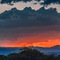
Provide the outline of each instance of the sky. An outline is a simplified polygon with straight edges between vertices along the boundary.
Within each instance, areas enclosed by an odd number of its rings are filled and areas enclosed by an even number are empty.
[[[0,47],[25,47],[32,46],[37,47],[35,46],[44,47],[51,47],[56,45],[60,45],[60,6],[59,8],[60,4],[60,0],[0,0]]]

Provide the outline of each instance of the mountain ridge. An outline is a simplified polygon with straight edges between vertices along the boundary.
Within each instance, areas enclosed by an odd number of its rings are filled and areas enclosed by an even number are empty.
[[[50,48],[60,48],[60,45],[56,45],[52,47]]]

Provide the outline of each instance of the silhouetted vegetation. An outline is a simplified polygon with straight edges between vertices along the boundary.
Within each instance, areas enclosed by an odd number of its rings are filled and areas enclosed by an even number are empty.
[[[20,52],[18,53],[14,53],[7,56],[0,55],[0,60],[60,60],[60,55],[58,56],[54,56],[54,54],[50,55],[46,55],[34,49],[28,48],[24,48],[20,49]]]

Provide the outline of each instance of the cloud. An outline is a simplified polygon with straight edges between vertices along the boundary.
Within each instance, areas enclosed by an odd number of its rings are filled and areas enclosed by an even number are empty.
[[[34,1],[32,0],[1,0],[0,3],[3,4],[8,3],[6,4],[13,5],[13,3],[20,2],[21,1],[26,2],[30,1],[28,2]],[[34,0],[37,1],[39,2],[41,0]]]
[[[28,2],[34,1],[32,0],[1,0],[0,3],[3,4],[8,3],[6,4],[13,5],[13,3],[19,2],[24,1],[22,2],[26,2],[30,1]],[[47,5],[52,3],[56,3],[60,4],[60,0],[34,0],[35,1],[39,1],[37,2],[41,1],[44,1],[43,4],[47,4]],[[43,2],[41,2],[41,3],[42,3]]]
[[[20,46],[22,45],[19,45],[24,43],[25,44],[26,42],[26,46],[27,45],[35,43],[35,44],[38,43],[42,43],[40,42],[44,43],[42,42],[46,43],[50,41],[55,41],[56,39],[59,43],[60,35],[60,26],[48,26],[46,27],[27,27],[13,28],[8,28],[10,29],[4,28],[5,29],[1,28],[0,31],[0,46],[4,46],[2,45],[6,46],[4,45],[9,46],[9,45],[12,46],[18,45]],[[23,46],[25,46],[24,44]],[[50,43],[49,42],[49,44],[50,44]],[[38,45],[37,44],[37,46],[38,46]]]
[[[2,45],[2,47],[5,42],[5,44],[8,43],[11,45],[11,41],[12,42],[14,42],[12,44],[16,43],[14,44],[28,43],[29,44],[30,43],[43,42],[47,42],[47,41],[55,39],[56,41],[56,39],[60,39],[60,13],[57,13],[56,9],[55,8],[53,9],[54,8],[47,9],[47,10],[43,7],[36,11],[31,9],[30,6],[28,9],[27,7],[23,10],[18,10],[15,8],[10,9],[12,10],[6,11],[0,14],[0,43],[3,43]]]
[[[3,12],[4,13],[0,14],[0,37],[2,40],[3,36],[5,40],[7,38],[9,40],[15,40],[19,37],[23,37],[33,35],[36,33],[39,33],[40,32],[42,36],[43,31],[44,32],[51,31],[52,30],[53,31],[57,29],[58,32],[60,29],[58,29],[59,27],[54,28],[56,27],[51,27],[53,26],[57,26],[55,25],[60,26],[60,20],[59,20],[60,18],[60,14],[56,12],[56,9],[52,9],[52,8],[47,10],[43,7],[40,9],[36,11],[31,9],[30,6],[28,9],[27,7],[23,10],[17,10],[16,8],[12,8],[11,10]]]
[[[42,4],[47,4],[48,5],[52,3],[55,3],[60,4],[60,0],[44,0],[44,3]]]
[[[15,7],[19,10],[22,10],[26,7],[30,7],[35,10],[41,9],[40,8],[44,5],[40,5],[41,1],[37,2],[39,1],[34,1],[28,2],[30,1],[26,2],[21,1],[19,2],[13,3],[13,5],[12,6],[7,4],[0,4],[0,13],[5,12],[3,11],[9,10]],[[2,10],[1,8],[2,6]],[[35,5],[35,3],[36,3],[36,4]]]
[[[40,9],[36,11],[31,9],[30,6],[28,9],[27,7],[23,10],[17,10],[16,8],[12,8],[11,10],[3,12],[4,13],[0,14],[0,28],[13,28],[22,27],[26,27],[39,26],[45,26],[58,25],[60,24],[60,19],[59,21],[60,17],[60,14],[56,12],[56,9],[52,9],[52,8],[47,10],[43,7]]]

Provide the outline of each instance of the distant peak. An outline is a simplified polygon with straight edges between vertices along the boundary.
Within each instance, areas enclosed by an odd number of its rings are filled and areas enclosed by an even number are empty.
[[[53,46],[52,48],[60,48],[60,45],[55,45],[57,46]]]

